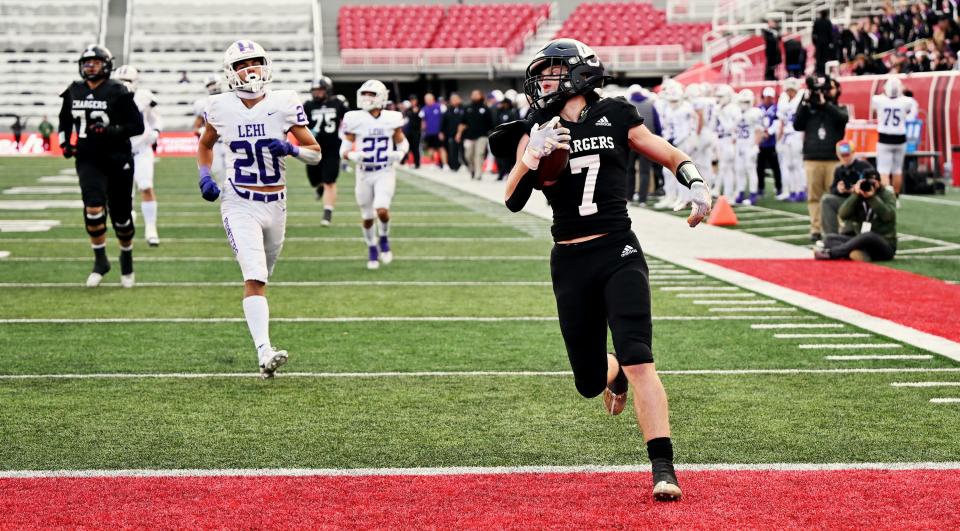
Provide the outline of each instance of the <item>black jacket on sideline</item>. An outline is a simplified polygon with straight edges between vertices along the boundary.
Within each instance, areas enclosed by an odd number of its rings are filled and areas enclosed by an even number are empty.
[[[800,105],[794,119],[794,130],[804,132],[803,155],[804,160],[815,160],[834,161],[838,160],[836,153],[836,143],[843,139],[846,125],[849,118],[847,109],[829,101],[821,107],[817,108],[806,103]]]

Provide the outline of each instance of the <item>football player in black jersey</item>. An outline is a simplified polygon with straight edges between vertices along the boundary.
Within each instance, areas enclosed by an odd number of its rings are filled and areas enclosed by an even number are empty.
[[[110,79],[114,59],[109,50],[101,46],[91,45],[83,51],[78,62],[82,80],[76,81],[60,94],[63,101],[59,117],[59,143],[65,158],[74,157],[83,199],[85,225],[94,251],[95,259],[93,269],[86,282],[87,287],[97,287],[110,268],[105,249],[106,220],[108,213],[120,246],[121,285],[132,288],[134,281],[132,246],[135,230],[132,215],[132,200],[134,169],[130,137],[144,133],[143,120],[131,93],[121,82]],[[76,144],[71,140],[75,131],[77,136]]]
[[[305,102],[304,107],[309,123],[308,127],[314,135],[323,152],[328,153],[339,153],[341,142],[339,131],[343,117],[349,109],[346,100],[341,96],[332,94],[333,84],[329,77],[324,76],[315,81],[311,86],[312,99]],[[316,191],[317,198],[323,200],[324,210],[322,221],[322,226],[329,226],[332,221],[332,216],[336,201],[336,182],[340,168],[340,160],[336,157],[324,157],[318,165],[306,165],[307,177]]]
[[[615,415],[624,410],[629,382],[634,388],[634,407],[653,468],[655,500],[678,500],[682,495],[674,472],[667,397],[653,364],[650,295],[647,266],[627,212],[626,167],[629,149],[674,170],[679,181],[692,190],[694,207],[688,223],[695,227],[710,211],[710,194],[689,157],[647,129],[634,106],[622,98],[601,98],[596,91],[608,76],[593,50],[575,39],[557,39],[544,46],[528,66],[524,88],[533,108],[526,120],[500,126],[490,140],[496,156],[500,150],[515,149],[517,162],[508,177],[505,196],[507,207],[516,212],[523,208],[533,189],[542,182],[536,174],[540,159],[556,149],[570,149],[569,163],[556,180],[541,188],[553,210],[551,272],[561,329],[578,391],[587,398],[603,394],[604,409]],[[607,324],[612,332],[616,353],[606,353]]]

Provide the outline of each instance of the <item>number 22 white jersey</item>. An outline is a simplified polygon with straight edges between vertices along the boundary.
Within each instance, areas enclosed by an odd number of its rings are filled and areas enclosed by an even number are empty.
[[[871,103],[877,114],[878,122],[878,132],[882,135],[906,135],[906,121],[914,119],[917,113],[917,102],[912,98],[902,95],[896,98],[890,98],[883,94],[872,96]]]
[[[404,119],[402,113],[396,111],[382,110],[378,117],[374,117],[370,112],[362,110],[354,110],[346,113],[342,123],[342,133],[347,134],[354,134],[356,138],[354,142],[355,149],[363,152],[364,156],[358,163],[358,167],[367,171],[375,171],[388,167],[388,152],[394,149],[392,145],[392,140],[395,130],[403,126]]]
[[[216,129],[226,149],[226,177],[238,185],[255,186],[285,185],[285,163],[283,157],[274,158],[265,145],[272,139],[286,140],[287,132],[296,125],[307,125],[308,121],[298,96],[293,90],[266,91],[265,98],[249,109],[233,91],[209,97],[205,113],[205,122]]]

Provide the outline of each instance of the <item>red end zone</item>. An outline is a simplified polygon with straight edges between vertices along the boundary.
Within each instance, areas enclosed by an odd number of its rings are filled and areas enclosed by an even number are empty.
[[[3,527],[63,527],[318,528],[553,528],[586,529],[623,527],[636,528],[820,528],[855,529],[956,528],[960,523],[960,473],[956,470],[837,470],[831,471],[704,471],[679,473],[686,497],[681,503],[652,503],[649,473],[533,473],[419,476],[332,476],[41,478],[0,480],[0,521]]]
[[[844,261],[733,259],[712,259],[706,261],[850,308],[960,343],[960,286],[916,274],[867,263]]]

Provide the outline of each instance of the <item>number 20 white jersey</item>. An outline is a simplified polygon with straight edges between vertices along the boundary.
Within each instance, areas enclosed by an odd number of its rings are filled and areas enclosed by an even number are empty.
[[[878,124],[878,133],[885,135],[906,135],[906,121],[914,119],[917,113],[917,102],[912,98],[902,95],[896,98],[890,98],[883,94],[872,96],[871,103],[877,114]]]
[[[238,185],[257,186],[285,185],[285,165],[283,157],[274,158],[265,145],[272,139],[286,140],[287,132],[296,125],[307,125],[308,121],[298,96],[293,90],[267,91],[263,100],[248,109],[234,91],[208,97],[204,121],[216,129],[226,149],[226,177]]]
[[[377,171],[389,167],[388,152],[394,149],[392,145],[392,140],[395,130],[403,126],[404,119],[402,113],[396,111],[382,110],[377,118],[367,111],[359,110],[354,110],[346,113],[342,123],[342,133],[347,134],[354,134],[356,138],[354,142],[355,149],[363,152],[364,156],[357,164],[360,169],[366,171]]]

